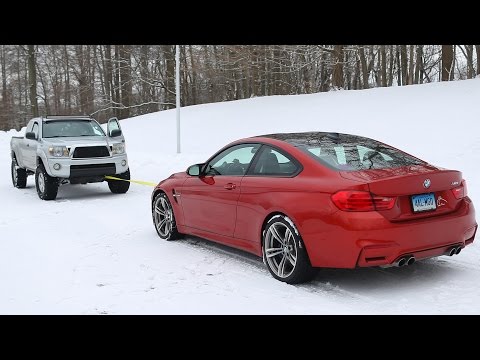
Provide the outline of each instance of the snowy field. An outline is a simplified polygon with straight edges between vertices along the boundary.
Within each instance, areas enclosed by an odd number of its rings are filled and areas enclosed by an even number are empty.
[[[292,286],[274,280],[259,258],[196,238],[167,242],[158,238],[152,223],[150,211],[151,187],[133,184],[126,195],[112,195],[106,184],[66,185],[61,187],[56,201],[41,201],[36,194],[33,176],[29,176],[26,189],[14,189],[11,183],[9,141],[16,131],[0,132],[0,197],[2,204],[0,211],[0,314],[480,314],[480,246],[477,241],[457,256],[427,260],[408,267],[387,269],[321,270],[311,284]],[[356,91],[341,91],[309,95],[264,97],[225,103],[199,105],[182,109],[182,154],[176,155],[175,110],[156,113],[122,121],[133,179],[157,182],[175,172],[185,170],[188,165],[204,161],[220,147],[237,138],[274,132],[321,131],[345,132],[371,137],[400,148],[439,166],[461,170],[467,180],[469,195],[480,209],[480,79],[464,81]]]

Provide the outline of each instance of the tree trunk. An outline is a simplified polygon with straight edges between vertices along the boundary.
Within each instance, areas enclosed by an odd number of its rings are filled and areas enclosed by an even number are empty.
[[[167,104],[163,107],[166,109],[170,109],[175,108],[175,52],[174,50],[175,46],[171,45],[161,45],[163,51],[163,55],[165,60],[165,74],[164,78],[165,92],[165,101]]]
[[[65,113],[68,115],[72,114],[71,113],[71,94],[70,79],[69,58],[68,49],[66,45],[64,46],[65,68],[65,94],[64,101]]]
[[[1,61],[1,65],[2,85],[2,101],[4,108],[5,110],[8,104],[7,85],[6,64],[6,60],[5,45],[2,45],[0,57]]]
[[[414,84],[418,84],[423,82],[423,45],[417,45],[416,58],[415,65]]]
[[[39,115],[37,97],[37,87],[36,70],[36,66],[35,49],[34,45],[28,45],[28,70],[29,92],[29,96],[31,111],[33,117],[38,117]]]
[[[360,45],[358,51],[359,49],[359,54],[360,62],[362,70],[362,77],[363,89],[368,89],[369,87],[369,73],[368,69],[367,62],[363,45]]]
[[[401,73],[402,77],[401,84],[403,85],[407,85],[408,83],[408,67],[407,50],[407,46],[405,45],[400,45],[401,67]]]
[[[393,45],[390,45],[389,48],[389,52],[390,54],[389,61],[388,80],[388,86],[392,86],[393,85],[394,73],[394,64],[395,58],[394,53],[394,49]]]
[[[477,57],[476,56],[477,67],[476,72],[477,76],[480,75],[480,45],[475,45]]]
[[[467,66],[467,78],[470,79],[474,77],[474,73],[473,54],[473,45],[465,45],[466,56]]]
[[[380,47],[381,63],[381,85],[382,87],[386,87],[388,85],[387,78],[386,52],[385,45],[381,45]]]
[[[442,69],[441,81],[448,81],[450,80],[450,76],[453,71],[453,45],[442,45],[442,59],[441,63]]]
[[[197,80],[196,82],[197,75],[196,62],[194,58],[192,47],[192,45],[188,45],[188,51],[190,59],[191,77],[191,91],[192,103],[193,105],[197,104]]]
[[[335,45],[334,48],[334,64],[332,76],[332,84],[334,88],[343,88],[343,76],[344,78],[343,69],[343,45]]]
[[[122,108],[120,112],[120,115],[122,119],[130,117],[130,109],[132,93],[131,74],[131,51],[129,45],[120,45],[119,51],[120,61],[120,67],[121,89],[121,98]]]
[[[409,85],[413,84],[414,72],[414,45],[410,45],[409,50],[409,59],[408,76],[407,75],[408,82],[407,80],[408,85]]]

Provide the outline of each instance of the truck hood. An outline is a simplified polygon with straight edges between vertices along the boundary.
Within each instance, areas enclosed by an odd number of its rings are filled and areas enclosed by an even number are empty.
[[[43,141],[44,143],[56,146],[76,146],[74,147],[81,146],[97,146],[101,145],[108,146],[109,144],[107,140],[107,137],[103,136],[84,136],[82,137],[70,137],[48,138],[44,138]]]

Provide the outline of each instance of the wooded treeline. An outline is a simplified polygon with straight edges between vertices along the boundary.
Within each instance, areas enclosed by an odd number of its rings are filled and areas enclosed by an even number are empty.
[[[181,76],[181,106],[270,95],[299,94],[329,91],[333,89],[361,89],[473,78],[480,73],[480,45],[227,45],[180,45]],[[0,130],[21,129],[32,116],[51,114],[91,114],[102,123],[112,116],[123,118],[175,107],[175,45],[0,45],[1,84],[0,109]]]

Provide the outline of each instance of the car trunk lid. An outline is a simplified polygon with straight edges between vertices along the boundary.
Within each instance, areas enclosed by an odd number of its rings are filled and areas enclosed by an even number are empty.
[[[452,190],[462,185],[462,173],[458,171],[439,168],[427,164],[394,168],[354,171],[344,171],[339,174],[347,179],[365,182],[368,186],[371,193],[380,196],[397,197],[395,205],[391,210],[378,211],[392,222],[412,220],[442,215],[455,211],[460,205],[461,199],[457,199]],[[430,197],[430,203],[428,207],[424,201]],[[429,195],[418,197],[423,194],[433,194],[433,198]]]

